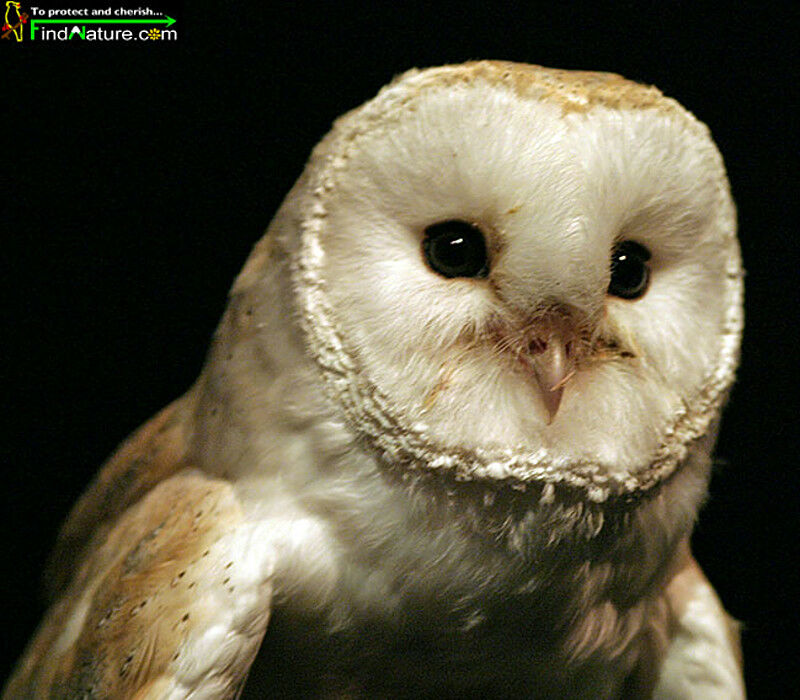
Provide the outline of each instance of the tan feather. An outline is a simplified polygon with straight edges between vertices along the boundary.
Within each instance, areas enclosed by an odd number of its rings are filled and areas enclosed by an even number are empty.
[[[137,501],[158,483],[183,468],[186,454],[186,437],[185,421],[191,410],[193,399],[191,393],[166,407],[124,441],[100,470],[87,490],[73,507],[60,533],[49,562],[45,578],[48,593],[53,597],[64,588],[90,541],[102,538],[119,514]]]
[[[208,613],[199,608],[195,589],[199,580],[222,563],[208,556],[212,546],[242,522],[242,514],[229,484],[187,468],[157,485],[138,502],[123,512],[105,532],[100,545],[82,562],[63,598],[47,615],[6,692],[6,697],[39,697],[54,688],[64,697],[129,697],[139,693],[170,673],[190,632],[207,621]]]

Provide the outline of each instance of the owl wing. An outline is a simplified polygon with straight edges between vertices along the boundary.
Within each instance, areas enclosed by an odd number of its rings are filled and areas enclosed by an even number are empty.
[[[187,466],[187,435],[184,427],[194,407],[194,397],[190,393],[169,405],[138,429],[121,444],[99,471],[90,485],[73,507],[59,534],[48,564],[44,582],[51,601],[59,595],[69,582],[84,552],[105,537],[117,518],[124,510],[137,502],[156,485]]]
[[[167,408],[121,446],[74,509],[58,543],[55,561],[60,559],[65,572],[59,575],[59,592],[5,690],[3,698],[77,697],[182,698],[199,691],[203,698],[233,698],[240,691],[264,633],[270,612],[272,560],[257,525],[246,521],[231,483],[202,473],[186,460],[181,415],[188,408],[184,399]]]
[[[712,700],[745,700],[745,692],[738,624],[727,614],[713,588],[691,554],[688,542],[683,542],[680,548],[676,567],[666,589],[666,616],[654,626],[652,648],[642,661],[639,678],[632,685],[631,697],[646,697],[658,700],[690,700],[696,698]]]

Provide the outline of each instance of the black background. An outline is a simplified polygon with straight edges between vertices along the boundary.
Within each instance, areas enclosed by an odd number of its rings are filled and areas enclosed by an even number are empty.
[[[181,7],[151,4],[177,18],[178,42],[1,45],[0,223],[4,268],[2,358],[4,416],[2,514],[2,679],[42,614],[38,582],[44,558],[67,509],[120,439],[194,382],[233,278],[303,166],[309,152],[336,116],[368,99],[395,74],[406,69],[478,58],[500,58],[560,67],[613,71],[660,87],[708,123],[725,158],[737,203],[747,278],[747,321],[742,366],[718,445],[720,463],[694,538],[695,553],[731,613],[743,621],[747,681],[751,697],[790,697],[796,690],[798,477],[796,455],[798,311],[797,92],[795,85],[797,4],[730,3],[715,12],[696,2],[530,3],[523,10],[485,4],[367,4],[352,12],[337,4],[286,3],[250,14],[242,5],[197,3]]]

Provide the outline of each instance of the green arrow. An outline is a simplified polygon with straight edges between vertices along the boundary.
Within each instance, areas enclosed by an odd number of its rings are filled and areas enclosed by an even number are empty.
[[[36,26],[40,24],[54,24],[58,23],[78,25],[93,24],[146,24],[150,25],[155,24],[164,24],[166,28],[174,24],[176,20],[168,16],[162,19],[87,19],[75,18],[53,19],[31,19],[31,39],[33,39],[35,34]]]

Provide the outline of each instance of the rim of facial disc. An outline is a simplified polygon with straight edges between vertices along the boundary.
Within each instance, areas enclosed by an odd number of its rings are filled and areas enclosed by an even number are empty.
[[[743,322],[743,283],[733,208],[724,174],[719,179],[721,243],[727,248],[726,277],[727,312],[719,342],[717,361],[692,400],[675,412],[661,436],[656,453],[633,473],[615,473],[612,465],[590,460],[577,460],[567,464],[554,458],[543,448],[525,452],[511,448],[465,450],[436,444],[422,428],[390,409],[391,402],[366,375],[339,330],[325,288],[324,272],[325,254],[323,243],[327,220],[327,199],[335,192],[338,173],[347,168],[349,156],[362,134],[407,110],[420,90],[399,90],[403,85],[392,84],[364,105],[341,119],[324,141],[324,156],[312,159],[303,210],[307,213],[300,223],[301,243],[293,261],[293,279],[310,352],[322,371],[329,396],[342,408],[347,419],[388,464],[401,464],[405,468],[450,474],[457,480],[504,482],[519,488],[534,485],[551,491],[556,487],[579,490],[582,496],[593,502],[648,492],[672,475],[687,456],[692,442],[705,435],[725,398],[736,369]],[[706,128],[680,106],[679,108],[695,131]],[[672,112],[678,103],[670,100]]]

